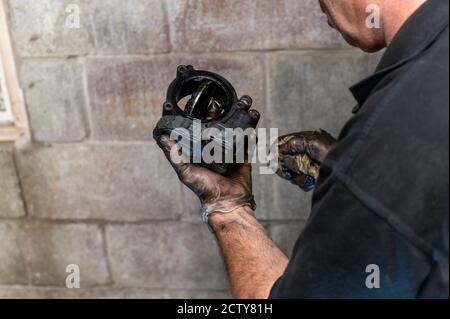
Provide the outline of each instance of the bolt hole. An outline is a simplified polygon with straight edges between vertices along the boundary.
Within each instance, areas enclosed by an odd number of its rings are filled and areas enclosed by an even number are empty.
[[[187,67],[185,66],[180,66],[179,65],[178,70],[180,73],[184,73],[188,71]]]
[[[244,103],[246,106],[250,107],[253,103],[253,101],[251,97],[247,95],[243,95],[245,96],[242,96],[241,100],[243,104]]]

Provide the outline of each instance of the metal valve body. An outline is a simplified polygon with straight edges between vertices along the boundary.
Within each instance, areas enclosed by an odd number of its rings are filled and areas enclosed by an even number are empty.
[[[232,143],[223,139],[226,128],[233,129],[240,128],[244,131],[249,128],[256,128],[259,118],[252,118],[248,112],[252,104],[252,100],[248,95],[238,99],[235,89],[226,79],[217,74],[211,72],[196,70],[190,65],[177,67],[177,77],[170,85],[167,91],[166,101],[163,106],[163,115],[153,131],[153,135],[155,139],[162,135],[169,135],[175,130],[181,128],[188,132],[188,136],[184,136],[178,143],[186,155],[195,163],[225,176],[230,174],[235,166],[235,163],[225,163],[225,159],[230,157],[234,159],[237,145],[242,145],[238,135]],[[218,162],[206,163],[203,159],[201,154],[205,145],[212,142],[220,144],[222,151],[222,161]],[[201,122],[201,131],[214,128],[221,132],[220,136],[211,136],[207,139],[199,141],[199,137],[194,134],[194,120],[197,124]],[[196,142],[201,144],[201,147],[193,147]],[[184,107],[181,103],[188,99]]]

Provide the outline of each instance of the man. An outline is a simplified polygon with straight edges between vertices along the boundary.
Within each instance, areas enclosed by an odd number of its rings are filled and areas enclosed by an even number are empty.
[[[251,167],[245,163],[234,176],[226,178],[194,165],[172,163],[181,180],[198,195],[204,207],[210,209],[209,223],[216,235],[227,267],[233,295],[238,298],[448,298],[448,250],[449,134],[448,0],[323,0],[319,3],[329,19],[329,24],[341,32],[348,42],[370,53],[388,47],[374,75],[358,84],[351,89],[358,103],[354,116],[344,127],[337,142],[324,132],[302,132],[280,139],[280,155],[305,153],[322,165],[314,194],[311,216],[295,247],[291,260],[286,257],[267,235],[251,208]],[[369,28],[366,24],[366,7],[374,4],[380,11],[380,28]],[[158,142],[168,158],[175,142],[164,136]],[[304,189],[308,188],[302,175],[291,176],[281,174]]]

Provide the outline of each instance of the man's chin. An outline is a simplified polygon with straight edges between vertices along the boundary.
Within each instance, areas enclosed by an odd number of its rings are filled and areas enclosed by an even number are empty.
[[[385,46],[380,44],[374,43],[364,43],[354,39],[346,39],[347,43],[352,46],[355,47],[359,48],[361,50],[366,53],[374,53],[380,51],[385,48]]]
[[[330,19],[327,19],[327,22],[330,27],[334,29],[336,29],[336,28]]]
[[[351,46],[361,48],[360,43],[358,40],[346,34],[341,32],[342,36],[347,43]]]

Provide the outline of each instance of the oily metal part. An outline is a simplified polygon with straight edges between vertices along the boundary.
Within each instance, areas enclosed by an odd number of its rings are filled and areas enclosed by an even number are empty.
[[[295,155],[290,155],[280,156],[280,160],[284,163],[285,168],[299,175],[301,174],[308,175],[316,179],[318,178],[319,174],[319,165],[315,163],[311,160],[307,154],[299,154]]]
[[[226,130],[239,128],[245,131],[249,128],[256,128],[260,117],[258,112],[250,109],[252,105],[252,99],[245,95],[239,99],[234,88],[226,79],[219,75],[208,71],[196,70],[190,65],[182,65],[177,68],[177,76],[167,89],[166,101],[163,105],[163,113],[153,132],[154,139],[158,140],[161,135],[170,135],[175,130],[184,134],[182,139],[177,142],[189,158],[195,163],[225,176],[231,174],[236,166],[234,161],[239,151],[238,146],[245,145],[246,136],[237,136],[231,143],[223,139]],[[214,142],[222,151],[221,161],[205,162],[202,157],[204,149],[210,142]],[[200,119],[201,131],[218,132],[215,136],[211,136],[210,139],[203,139],[199,140],[194,131],[194,123]],[[190,95],[189,100],[183,108],[179,102]],[[233,158],[233,162],[229,163],[223,159]],[[201,142],[201,148],[191,147]]]
[[[302,174],[311,176],[315,179],[317,179],[319,175],[319,170],[320,166],[312,160],[310,158],[306,153],[300,153],[298,154],[279,154],[279,158],[280,164],[284,169],[292,172],[298,175]],[[278,145],[284,145],[290,142],[295,136],[291,135],[287,135],[289,136],[282,137],[278,143]]]
[[[209,120],[217,118],[223,114],[224,110],[224,106],[214,97],[217,89],[215,85],[212,81],[205,81],[200,84],[195,92],[193,93],[191,98],[186,105],[184,112],[188,115],[193,118],[203,118]]]

